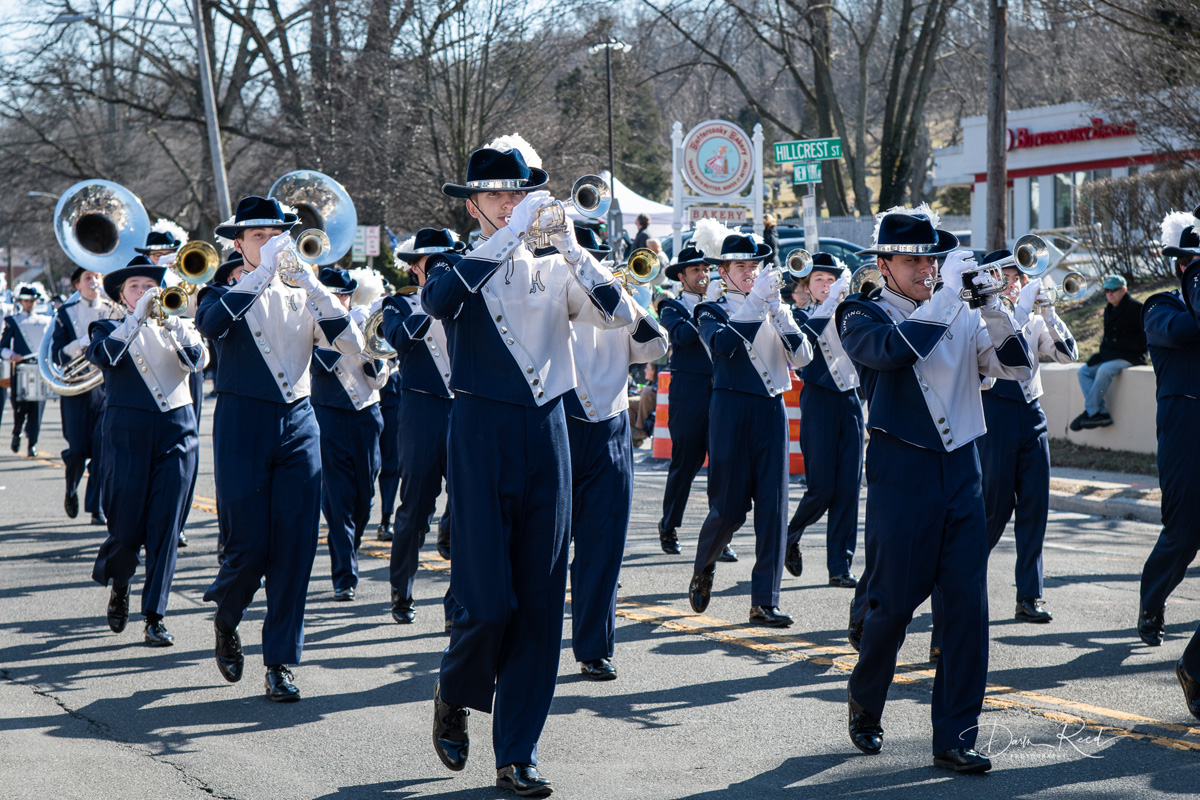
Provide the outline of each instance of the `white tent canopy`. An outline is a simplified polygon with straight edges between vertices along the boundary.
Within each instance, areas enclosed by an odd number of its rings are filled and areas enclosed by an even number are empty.
[[[674,207],[653,201],[639,195],[618,180],[613,181],[607,170],[600,172],[600,176],[609,182],[622,213],[625,230],[632,239],[637,234],[636,217],[643,212],[651,218],[648,233],[652,238],[663,238],[671,234],[674,215]],[[576,212],[572,204],[568,200],[565,205],[571,219],[582,222],[589,220]]]

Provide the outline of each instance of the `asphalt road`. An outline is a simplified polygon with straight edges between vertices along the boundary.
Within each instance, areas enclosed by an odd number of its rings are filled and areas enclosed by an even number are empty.
[[[1167,643],[1145,648],[1134,634],[1140,568],[1158,530],[1147,524],[1052,511],[1045,558],[1051,625],[1036,626],[1013,621],[1013,538],[1003,539],[991,558],[991,663],[980,747],[990,751],[996,768],[985,777],[952,776],[930,765],[929,604],[917,611],[884,717],[885,751],[875,758],[858,754],[847,738],[845,688],[855,657],[844,636],[850,591],[825,586],[823,528],[814,529],[802,543],[808,571],[799,579],[785,575],[782,608],[798,618],[795,627],[780,633],[746,625],[753,538],[742,532],[733,541],[743,560],[718,567],[713,601],[705,616],[693,615],[686,601],[691,546],[704,511],[704,480],[698,480],[683,530],[685,556],[662,554],[655,534],[665,470],[639,465],[618,619],[617,682],[583,681],[571,654],[567,618],[558,689],[539,752],[541,769],[557,786],[556,798],[795,798],[870,794],[876,797],[1064,798],[1194,796],[1200,786],[1200,724],[1187,713],[1172,669],[1195,625],[1200,584],[1193,570],[1167,606]],[[430,746],[432,689],[444,644],[440,603],[449,574],[429,542],[417,586],[417,622],[401,627],[389,619],[386,553],[372,540],[365,542],[359,598],[353,603],[332,602],[327,552],[319,551],[309,594],[305,659],[296,672],[304,701],[280,707],[262,697],[259,634],[264,610],[260,594],[242,627],[248,675],[233,686],[221,680],[212,659],[212,609],[200,599],[216,570],[210,439],[202,435],[201,478],[167,620],[178,644],[158,651],[144,647],[136,616],[122,635],[111,634],[103,616],[108,592],[90,580],[91,564],[104,531],[64,516],[56,405],[49,405],[41,459],[0,456],[0,798],[484,798],[511,796],[495,789],[489,715],[471,714],[472,757],[464,773],[448,773]],[[793,508],[803,489],[793,482]]]

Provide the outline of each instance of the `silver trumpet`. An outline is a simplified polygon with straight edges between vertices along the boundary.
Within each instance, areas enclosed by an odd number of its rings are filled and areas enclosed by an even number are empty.
[[[983,305],[989,297],[1003,293],[1008,285],[1002,270],[1015,267],[1030,279],[1042,276],[1050,268],[1048,247],[1044,239],[1034,234],[1027,234],[1016,241],[1012,255],[984,265],[979,270],[964,272],[962,276],[964,288],[960,291],[960,297],[967,302],[970,307],[977,308]],[[989,280],[982,285],[976,284],[974,280],[979,274],[985,274]]]
[[[795,249],[789,254],[786,260],[786,265],[789,273],[793,280],[799,280],[804,278],[811,274],[813,267],[813,257],[809,252],[803,249]]]
[[[1043,277],[1042,288],[1047,299],[1038,299],[1034,305],[1034,309],[1040,309],[1066,302],[1071,302],[1082,299],[1087,293],[1087,280],[1081,273],[1073,271],[1064,276],[1061,288],[1057,286],[1049,276]]]
[[[590,219],[603,219],[611,206],[612,196],[610,185],[599,176],[588,174],[577,179],[572,186],[570,198],[573,207],[580,215]],[[570,230],[572,223],[562,202],[556,201],[541,208],[523,239],[526,245],[532,249],[544,249],[552,247],[549,236]]]

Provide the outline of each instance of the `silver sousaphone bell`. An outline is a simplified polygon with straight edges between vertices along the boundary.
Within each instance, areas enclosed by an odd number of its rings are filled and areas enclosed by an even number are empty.
[[[353,246],[358,220],[354,203],[342,185],[328,175],[312,170],[298,170],[283,175],[271,187],[268,196],[293,209],[299,218],[299,224],[293,228],[293,237],[297,240],[296,255],[298,260],[317,267],[331,265],[340,260]]]
[[[60,196],[54,212],[54,231],[60,246],[71,261],[87,270],[103,274],[125,266],[137,255],[135,248],[142,247],[151,228],[149,217],[138,197],[120,184],[104,180],[92,180],[76,183]]]

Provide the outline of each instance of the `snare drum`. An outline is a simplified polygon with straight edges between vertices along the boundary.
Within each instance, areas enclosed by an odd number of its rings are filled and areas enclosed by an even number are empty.
[[[20,402],[36,402],[50,400],[56,396],[46,381],[42,377],[37,363],[31,362],[24,362],[15,365],[13,378],[15,401]]]

